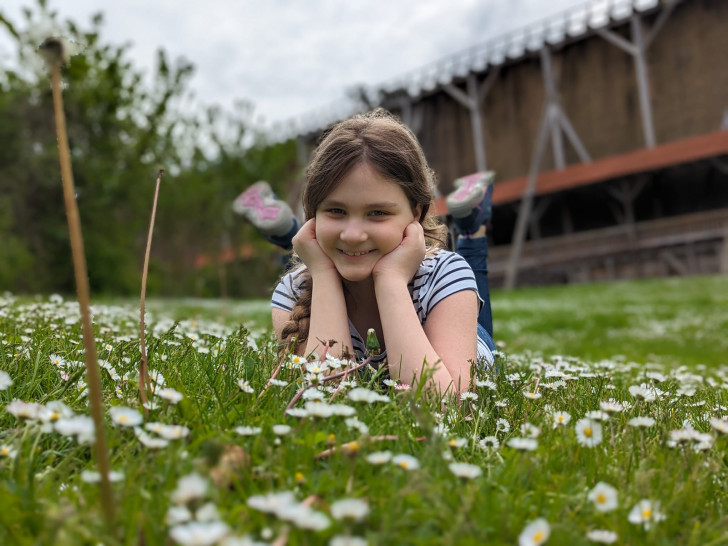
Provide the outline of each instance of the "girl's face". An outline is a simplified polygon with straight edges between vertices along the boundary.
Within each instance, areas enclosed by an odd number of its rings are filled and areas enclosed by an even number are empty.
[[[359,164],[348,173],[316,210],[316,237],[325,254],[331,259],[341,276],[347,281],[356,282],[369,278],[375,265],[380,258],[393,250],[401,243],[406,226],[417,218],[413,212],[404,191],[396,184],[382,177],[377,171],[366,164]]]

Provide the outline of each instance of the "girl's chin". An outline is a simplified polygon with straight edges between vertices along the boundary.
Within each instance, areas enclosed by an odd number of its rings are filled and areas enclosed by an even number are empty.
[[[339,273],[344,280],[350,282],[360,282],[371,278],[372,274],[372,267],[355,267],[337,264],[336,266]]]

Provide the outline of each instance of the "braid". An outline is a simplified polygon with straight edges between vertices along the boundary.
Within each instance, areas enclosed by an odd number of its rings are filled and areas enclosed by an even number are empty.
[[[299,343],[304,345],[308,338],[310,322],[312,295],[313,284],[311,276],[307,269],[303,268],[299,275],[302,280],[299,286],[300,294],[296,301],[291,313],[291,318],[285,323],[281,332],[281,337],[280,352],[286,352],[291,350],[295,352]]]

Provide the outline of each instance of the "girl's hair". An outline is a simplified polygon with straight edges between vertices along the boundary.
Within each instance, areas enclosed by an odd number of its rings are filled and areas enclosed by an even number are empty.
[[[422,207],[419,222],[423,227],[427,244],[430,249],[445,247],[446,229],[430,211],[434,197],[435,177],[428,165],[421,147],[415,135],[404,125],[384,109],[379,108],[369,113],[358,115],[335,125],[326,133],[315,151],[306,171],[306,180],[302,195],[302,199],[306,220],[313,218],[319,206],[354,167],[364,164],[375,169],[382,177],[395,183],[404,191],[414,213],[418,205]],[[286,350],[292,340],[298,343],[305,343],[309,329],[312,288],[311,275],[294,254],[294,262],[299,266],[293,270],[300,278],[300,295],[292,311],[290,320],[285,323],[281,334],[282,350]]]

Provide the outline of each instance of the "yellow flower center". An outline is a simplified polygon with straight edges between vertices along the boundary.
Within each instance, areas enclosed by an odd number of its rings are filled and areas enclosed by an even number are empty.
[[[400,461],[399,466],[405,469],[407,469],[409,467],[409,463],[406,461]]]
[[[564,416],[558,416],[557,419],[559,422],[562,422],[564,418],[562,417]]]
[[[9,454],[9,450],[7,447],[4,447],[0,448],[0,455],[5,456],[6,456]]]
[[[651,509],[649,508],[642,510],[642,518],[645,519],[649,519],[651,516]]]
[[[606,496],[603,494],[599,494],[597,497],[597,502],[601,504],[606,502]]]
[[[590,428],[585,428],[583,432],[585,436],[590,437],[592,436],[592,429]]]
[[[533,536],[533,542],[537,544],[539,544],[543,541],[544,537],[544,533],[541,531],[537,531]]]
[[[123,415],[119,417],[119,421],[122,422],[126,422],[128,421],[128,417],[124,415]]]

